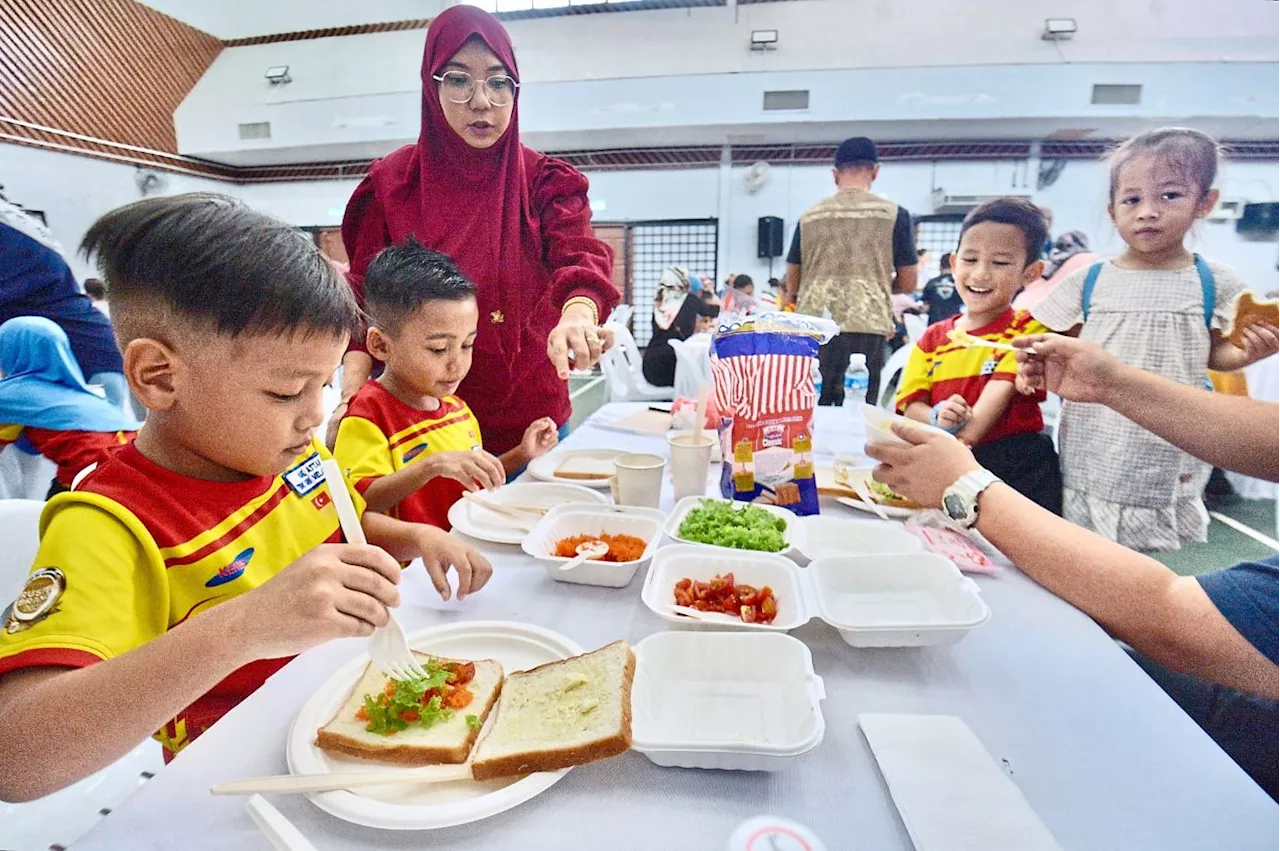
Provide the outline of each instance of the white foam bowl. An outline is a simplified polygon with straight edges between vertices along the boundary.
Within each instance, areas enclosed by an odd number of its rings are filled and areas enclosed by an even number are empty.
[[[952,561],[940,556],[924,552],[911,554],[848,556],[819,559],[808,567],[807,578],[811,581],[819,616],[837,629],[846,643],[856,647],[921,646],[953,644],[990,618],[990,611],[980,595],[976,582],[962,575]]]
[[[799,519],[804,531],[801,553],[810,561],[825,558],[853,555],[920,552],[924,550],[923,541],[897,523],[888,523],[877,520],[854,520],[831,516],[815,515]]]
[[[785,632],[800,626],[811,618],[810,608],[806,603],[799,576],[800,568],[783,556],[694,545],[662,547],[652,561],[641,592],[641,599],[649,609],[675,627],[690,630],[737,630],[763,632]],[[684,577],[703,582],[733,572],[736,584],[748,584],[756,587],[771,586],[779,609],[772,624],[748,623],[730,615],[713,615],[707,621],[677,614],[673,611],[675,583]]]
[[[736,553],[752,553],[760,551],[744,550],[717,546],[683,538],[679,535],[679,528],[690,512],[701,506],[703,500],[728,504],[737,510],[743,510],[748,506],[754,506],[782,519],[786,525],[783,531],[784,548],[778,552],[783,555],[796,551],[802,542],[803,531],[799,522],[800,518],[790,510],[771,505],[756,503],[750,503],[714,497],[690,496],[679,501],[667,521],[665,529],[667,535],[674,541],[701,547],[710,547]]]
[[[570,504],[553,509],[540,520],[522,542],[522,549],[531,556],[541,561],[550,577],[561,582],[619,588],[627,586],[639,568],[653,557],[661,542],[664,514],[656,509],[626,506],[610,506],[591,504]],[[556,542],[564,538],[582,535],[598,535],[603,533],[631,535],[647,542],[641,558],[626,562],[602,562],[589,560],[567,572],[559,567],[570,559],[554,555]]]
[[[802,641],[780,634],[704,633],[665,632],[650,636],[635,646],[636,670],[632,694],[633,748],[658,765],[692,768],[767,771],[780,771],[824,740],[825,724],[819,704],[826,697],[822,679],[815,674],[809,650]]]

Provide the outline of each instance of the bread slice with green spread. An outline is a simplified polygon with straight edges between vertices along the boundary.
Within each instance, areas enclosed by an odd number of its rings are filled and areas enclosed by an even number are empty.
[[[636,660],[628,644],[620,640],[592,652],[510,675],[506,680],[493,722],[472,756],[472,771],[476,781],[570,767],[618,755],[630,749],[632,738],[631,695]]]
[[[430,676],[425,680],[400,682],[392,681],[371,663],[332,719],[317,732],[316,745],[327,752],[404,765],[456,764],[465,762],[486,719],[503,687],[503,668],[494,659],[471,662],[434,657],[415,651],[415,655]]]

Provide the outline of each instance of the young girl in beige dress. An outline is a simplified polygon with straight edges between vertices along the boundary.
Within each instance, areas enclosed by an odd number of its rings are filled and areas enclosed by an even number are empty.
[[[1050,328],[1092,340],[1125,362],[1195,387],[1205,384],[1208,370],[1233,371],[1276,352],[1279,339],[1274,328],[1254,327],[1246,331],[1244,349],[1233,346],[1222,334],[1231,322],[1234,296],[1249,287],[1228,267],[1194,256],[1183,244],[1189,229],[1216,206],[1217,142],[1193,129],[1167,128],[1142,133],[1125,142],[1111,157],[1109,214],[1128,248],[1122,255],[1072,274],[1032,310],[1035,318]],[[1211,469],[1103,405],[1066,402],[1060,420],[1060,453],[1064,485],[1064,517],[1137,551],[1175,551],[1185,542],[1205,541],[1209,518],[1201,497]]]

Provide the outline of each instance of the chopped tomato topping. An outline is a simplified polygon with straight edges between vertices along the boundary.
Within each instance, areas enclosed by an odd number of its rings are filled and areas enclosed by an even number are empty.
[[[771,588],[767,586],[760,588],[745,584],[736,584],[734,574],[728,573],[722,576],[717,575],[705,582],[682,577],[675,585],[674,596],[677,605],[691,607],[701,611],[722,613],[741,618],[746,623],[772,623],[777,613],[777,601]]]
[[[406,710],[400,715],[404,720],[410,723],[415,723],[419,721],[421,716],[416,710]]]
[[[451,709],[460,709],[469,705],[473,699],[472,693],[464,687],[457,687],[444,697],[443,702],[444,706]]]
[[[474,662],[464,662],[450,664],[450,673],[447,682],[451,685],[462,685],[474,680],[476,670]]]
[[[369,722],[369,717],[366,708],[362,705],[355,711],[355,718],[361,721]]]

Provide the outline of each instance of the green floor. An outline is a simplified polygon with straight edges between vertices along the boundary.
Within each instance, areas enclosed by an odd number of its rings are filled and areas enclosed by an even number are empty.
[[[1193,575],[1274,554],[1275,550],[1213,518],[1206,543],[1189,545],[1177,553],[1156,555],[1159,560],[1181,575]],[[1271,539],[1277,539],[1277,503],[1273,500],[1248,500],[1228,498],[1210,508],[1243,524]],[[573,410],[570,424],[575,429],[592,413],[608,401],[608,385],[598,373],[592,377],[572,378],[570,384]]]

